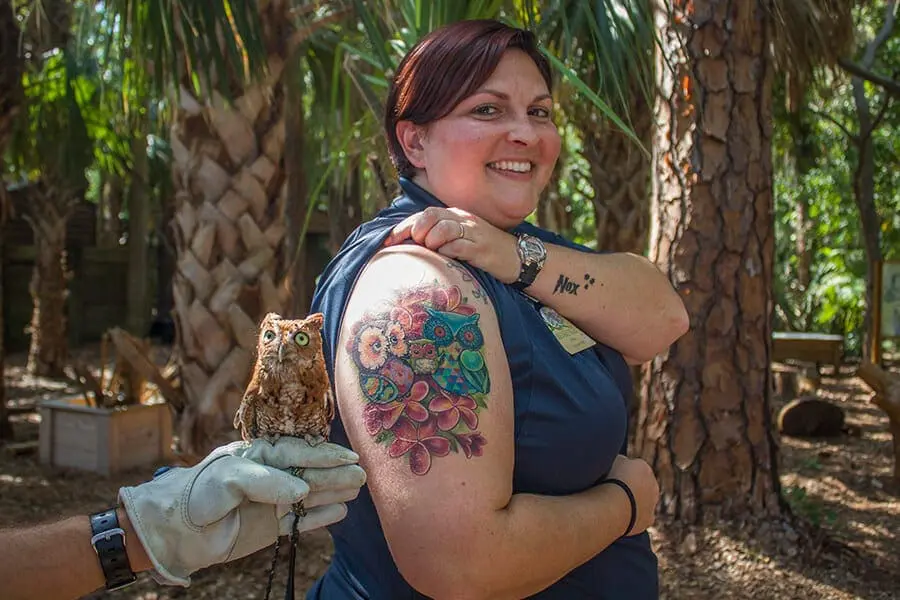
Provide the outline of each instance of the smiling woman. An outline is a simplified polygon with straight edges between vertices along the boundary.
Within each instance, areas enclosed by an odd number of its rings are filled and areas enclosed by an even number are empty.
[[[645,530],[651,524],[659,490],[648,464],[621,456],[627,430],[625,401],[632,389],[624,356],[646,360],[684,333],[684,309],[665,277],[641,257],[594,253],[524,222],[547,185],[561,147],[554,120],[550,69],[530,33],[492,21],[465,21],[434,31],[418,43],[401,62],[386,102],[385,131],[404,193],[351,236],[322,275],[312,309],[329,315],[323,332],[326,362],[334,383],[340,418],[334,423],[333,438],[356,449],[369,481],[343,523],[330,529],[336,546],[331,567],[310,593],[309,598],[352,599],[438,598],[649,599],[657,596],[657,563]]]

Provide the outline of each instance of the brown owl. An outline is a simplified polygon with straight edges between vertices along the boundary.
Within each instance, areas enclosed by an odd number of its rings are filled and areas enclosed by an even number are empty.
[[[324,360],[321,332],[324,316],[319,312],[302,319],[285,319],[274,313],[268,313],[261,323],[257,349],[257,357],[252,376],[234,420],[234,426],[240,430],[243,439],[264,438],[274,442],[282,435],[301,437],[313,445],[326,441],[330,432],[330,423],[334,416],[334,400]]]

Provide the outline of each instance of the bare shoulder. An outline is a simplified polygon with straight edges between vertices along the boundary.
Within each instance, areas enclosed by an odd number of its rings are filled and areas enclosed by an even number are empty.
[[[482,486],[495,487],[497,502],[507,495],[512,466],[512,434],[511,385],[495,312],[477,282],[457,263],[422,247],[409,246],[382,249],[369,263],[358,280],[345,311],[335,365],[335,383],[344,426],[370,475],[369,482],[376,502],[394,506],[400,501],[394,495],[403,489],[405,506],[413,489],[426,494],[439,493],[452,502],[451,490],[439,490],[449,481],[469,483],[472,493]],[[401,482],[416,482],[414,489]]]

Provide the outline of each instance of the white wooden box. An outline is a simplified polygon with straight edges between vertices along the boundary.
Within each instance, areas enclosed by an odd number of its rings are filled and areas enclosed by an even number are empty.
[[[167,463],[172,457],[172,418],[168,404],[135,405],[120,409],[97,408],[86,405],[82,396],[66,399],[44,401],[39,404],[41,419],[39,436],[40,446],[40,462],[54,466],[75,468],[108,475],[135,467]]]

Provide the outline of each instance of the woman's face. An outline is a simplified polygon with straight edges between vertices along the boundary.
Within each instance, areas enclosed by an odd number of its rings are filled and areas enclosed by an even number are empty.
[[[421,127],[407,123],[398,125],[398,134],[412,164],[421,170],[414,180],[449,206],[464,209],[501,228],[508,229],[518,224],[536,208],[540,194],[548,182],[560,150],[560,137],[552,118],[552,99],[538,68],[526,53],[515,49],[506,51],[492,75],[476,92],[462,101],[446,117]]]

